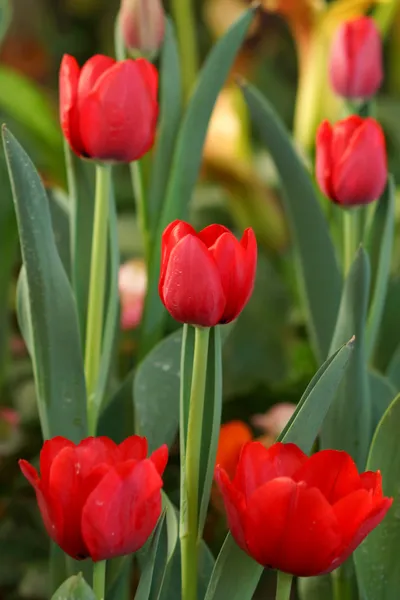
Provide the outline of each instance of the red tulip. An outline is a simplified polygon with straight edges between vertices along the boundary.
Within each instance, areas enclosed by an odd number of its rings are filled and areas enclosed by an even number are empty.
[[[77,155],[94,159],[129,162],[138,159],[151,149],[154,141],[158,111],[157,95],[158,74],[153,65],[144,59],[117,62],[107,56],[96,55],[89,59],[81,70],[74,57],[65,54],[60,69],[60,120],[64,135],[73,150]]]
[[[316,177],[323,193],[336,203],[346,206],[367,204],[380,197],[384,189],[387,178],[387,161],[385,140],[383,132],[379,124],[373,118],[363,118],[354,115],[332,125],[326,120],[318,128],[316,143]]]
[[[256,240],[252,229],[245,230],[240,243],[227,228],[221,225],[210,225],[198,233],[189,224],[182,221],[174,221],[165,229],[162,239],[162,255],[159,291],[162,302],[173,317],[178,321],[195,325],[209,327],[232,321],[240,314],[250,297],[254,286],[257,258],[257,249]]]
[[[238,545],[255,560],[262,565],[298,576],[312,576],[330,572],[343,563],[364,539],[383,519],[392,504],[392,499],[383,497],[380,472],[368,472],[359,474],[353,461],[347,453],[333,450],[325,450],[318,452],[309,458],[296,445],[277,443],[267,449],[258,442],[250,442],[243,449],[234,479],[230,480],[225,470],[220,467],[216,468],[216,478],[223,495],[230,530]]]
[[[44,443],[40,456],[40,477],[34,467],[24,460],[18,461],[24,475],[34,488],[44,524],[50,537],[69,555],[79,560],[91,557],[94,562],[132,553],[141,548],[152,532],[161,513],[161,499],[162,475],[168,459],[168,450],[164,445],[147,458],[147,440],[138,436],[131,436],[118,446],[107,437],[88,438],[76,445],[63,437],[56,437]]]
[[[373,19],[368,17],[362,17],[343,23],[338,29],[331,47],[329,70],[331,84],[335,92],[339,95],[349,99],[370,98],[378,91],[383,79],[382,39]]]

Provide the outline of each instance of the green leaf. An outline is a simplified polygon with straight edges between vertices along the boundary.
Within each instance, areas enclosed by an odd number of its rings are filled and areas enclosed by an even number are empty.
[[[318,359],[321,363],[328,354],[339,307],[342,283],[334,248],[329,232],[328,226],[321,209],[312,181],[294,147],[288,132],[268,102],[255,88],[247,84],[242,86],[242,90],[256,128],[262,140],[272,157],[279,173],[283,192],[283,201],[292,232],[297,254],[299,271],[299,279],[307,312],[307,317],[310,334]]]
[[[104,407],[99,419],[97,430],[97,434],[109,437],[116,443],[122,443],[124,439],[134,433],[133,398],[133,390],[135,371],[136,370],[132,369]]]
[[[354,346],[354,340],[352,339],[344,345],[329,358],[320,368],[307,387],[296,408],[295,412],[279,437],[280,441],[297,444],[305,453],[310,453],[311,449],[331,405],[336,395],[339,385],[345,374]]]
[[[2,0],[0,3],[0,44],[3,40],[11,22],[12,16],[12,9],[11,5],[10,0]]]
[[[36,144],[43,149],[54,174],[59,175],[63,159],[63,142],[56,111],[37,84],[3,64],[0,68],[0,110],[17,122]]]
[[[398,552],[400,541],[400,522],[399,515],[400,489],[399,485],[400,475],[399,433],[400,411],[400,396],[396,397],[384,415],[377,429],[371,446],[366,469],[374,471],[380,470],[382,475],[383,489],[385,495],[393,498],[393,506],[381,524],[373,530],[354,554],[357,576],[364,600],[397,600],[399,596],[400,584],[400,570],[398,566]]]
[[[218,95],[225,82],[240,47],[245,38],[249,26],[254,16],[255,9],[251,8],[244,13],[215,45],[211,51],[199,75],[197,83],[182,121],[175,147],[174,155],[163,208],[154,242],[154,247],[149,267],[149,284],[141,326],[142,355],[146,354],[160,338],[166,313],[158,295],[158,281],[161,257],[161,239],[164,229],[172,220],[184,218],[199,174],[207,128]]]
[[[350,454],[356,462],[360,470],[364,469],[371,437],[371,405],[367,367],[365,336],[365,325],[368,305],[370,274],[368,256],[362,247],[360,248],[352,265],[345,283],[336,327],[332,342],[333,351],[353,335],[355,336],[354,352],[347,372],[324,422],[321,433],[321,447],[326,448],[332,448],[344,450]]]
[[[30,159],[12,135],[4,128],[3,137],[17,217],[23,262],[26,273],[26,285],[22,286],[25,315],[29,314],[32,356],[39,413],[45,439],[61,434],[75,442],[86,436],[86,391],[76,311],[72,292],[55,244],[47,198],[41,181]]]
[[[321,366],[305,391],[294,414],[279,438],[280,441],[298,444],[304,452],[309,453],[318,433],[340,382],[343,377],[353,350],[353,340],[349,341]],[[250,600],[263,571],[262,567],[250,558],[236,545],[231,534],[229,533],[218,556],[207,591],[205,600]],[[236,574],[233,578],[232,573]]]
[[[177,435],[179,416],[179,389],[180,355],[182,339],[182,330],[178,330],[160,342],[144,360],[139,364],[134,380],[133,393],[135,412],[135,422],[136,434],[147,436],[150,453],[164,443],[171,446]]]
[[[221,348],[221,326],[216,326],[210,330],[204,410],[203,417],[202,435],[200,455],[199,486],[200,495],[198,504],[199,508],[199,517],[198,536],[201,540],[208,512],[208,507],[215,468],[216,458],[221,422],[222,406],[222,371]]]
[[[241,550],[237,545],[230,533],[229,533],[226,538],[218,557],[214,567],[204,600],[251,600],[263,571],[263,567],[257,563]]]
[[[0,254],[1,258],[0,281],[0,387],[6,372],[6,364],[10,343],[10,319],[11,315],[10,304],[10,285],[12,281],[12,272],[17,258],[18,240],[17,226],[10,188],[9,187],[7,170],[3,154],[0,157],[0,184],[2,191],[2,198],[0,204]]]
[[[150,186],[147,201],[150,232],[155,233],[160,217],[172,161],[175,142],[180,122],[182,110],[182,103],[179,56],[173,24],[171,20],[167,19],[164,39],[160,62],[160,118],[157,137],[157,142],[154,154]]]
[[[395,277],[389,281],[389,283],[381,324],[374,357],[374,366],[380,371],[385,372],[393,359],[399,345],[400,335],[400,319],[398,318],[400,301],[400,277]]]
[[[52,596],[52,600],[96,600],[96,597],[91,587],[86,582],[81,573],[70,577],[62,584]]]
[[[149,547],[145,553],[145,557],[143,561],[139,583],[135,595],[135,600],[149,600],[151,592],[152,584],[154,575],[158,576],[160,574],[155,571],[155,563],[161,535],[163,531],[166,519],[166,514],[164,511],[159,520],[156,528],[152,535],[149,545]]]
[[[389,379],[376,371],[369,371],[369,384],[371,401],[372,415],[372,431],[374,433],[382,417],[394,399],[398,391]]]
[[[400,391],[400,345],[399,345],[390,362],[387,371],[387,376],[397,391]]]
[[[377,205],[371,230],[370,243],[368,248],[371,260],[372,290],[371,301],[368,319],[366,345],[367,343],[367,354],[369,358],[374,351],[377,337],[382,317],[389,279],[394,237],[395,213],[395,186],[393,177],[390,176],[384,193]]]

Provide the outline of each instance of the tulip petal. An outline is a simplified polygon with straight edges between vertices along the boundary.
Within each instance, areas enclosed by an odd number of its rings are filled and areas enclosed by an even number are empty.
[[[244,446],[240,458],[233,485],[241,491],[247,500],[252,496],[256,489],[271,480],[277,477],[292,477],[309,458],[294,444],[290,444],[276,443],[267,449],[259,442],[250,442]]]
[[[338,526],[337,520],[330,505],[319,490],[315,488],[307,488],[304,484],[298,483],[296,497],[292,499],[292,503],[286,516],[286,529],[282,537],[278,561],[276,567],[283,571],[299,576],[313,576],[324,572],[336,557],[340,549],[342,540],[341,532]]]
[[[159,292],[161,300],[165,304],[163,297],[163,287],[170,254],[172,250],[179,241],[189,234],[196,236],[197,235],[195,229],[189,224],[183,221],[175,220],[169,224],[163,232],[161,244],[161,269],[159,283]]]
[[[351,115],[351,116],[336,123],[333,128],[333,133],[331,149],[332,155],[332,161],[334,165],[340,162],[348,151],[349,147],[349,142],[352,137],[363,124],[365,122],[364,119],[357,115]]]
[[[66,447],[75,447],[75,444],[64,437],[58,436],[51,439],[45,441],[42,447],[40,454],[40,469],[42,485],[47,488],[48,483],[51,465],[53,461],[62,449]]]
[[[236,542],[244,551],[248,551],[246,542],[244,529],[245,519],[245,501],[243,495],[230,480],[225,470],[217,466],[215,472],[215,479],[218,485],[222,495],[227,516],[229,528]]]
[[[104,160],[113,160],[129,162],[139,159],[145,152],[153,141],[155,133],[155,107],[157,106],[151,98],[147,87],[134,60],[126,60],[116,64],[105,72],[97,81],[90,94],[83,98],[80,110],[80,126],[81,136],[86,150],[89,156]]]
[[[216,263],[210,255],[205,245],[194,235],[187,235],[175,245],[170,254],[163,282],[162,299],[168,311],[177,321],[202,326],[210,327],[215,325],[220,321],[225,305],[225,297]]]
[[[147,438],[134,435],[125,439],[122,443],[118,445],[118,457],[120,461],[124,462],[131,459],[140,460],[144,460],[147,456],[148,449]]]
[[[363,125],[359,127],[348,142],[346,150],[335,165],[333,174],[334,192],[341,204],[348,205],[364,204],[379,198],[383,192],[387,177],[387,163],[384,137],[380,126],[372,119],[364,119]]]
[[[88,497],[82,512],[82,527],[83,537],[93,560],[98,561],[132,553],[141,548],[153,531],[161,512],[161,493],[162,481],[153,464],[150,460],[145,460],[138,463],[134,461],[127,461],[110,470]]]
[[[382,521],[392,504],[393,498],[375,498],[372,493],[365,490],[358,490],[336,503],[333,507],[333,511],[342,532],[342,548],[338,558],[334,561],[329,570],[335,569],[347,559],[369,533]]]
[[[329,70],[330,80],[335,91],[339,94],[345,97],[349,97],[349,83],[351,79],[353,71],[350,59],[351,55],[350,49],[349,28],[346,22],[342,27],[340,27],[332,43],[330,51]]]
[[[36,468],[27,461],[22,459],[21,458],[18,462],[23,475],[34,488],[36,489],[40,481],[40,479]]]
[[[162,476],[166,467],[168,460],[168,448],[166,444],[165,444],[153,452],[149,458],[150,458],[160,476]]]
[[[324,194],[329,198],[333,198],[332,173],[332,140],[333,134],[331,125],[328,121],[324,121],[318,128],[316,142],[316,177],[320,187]]]
[[[374,95],[382,83],[383,77],[382,41],[378,30],[372,18],[365,17],[357,20],[352,24],[352,38],[351,42],[353,46],[352,54],[354,61],[353,72],[350,82],[350,97],[356,98],[367,97]]]
[[[212,224],[201,230],[197,235],[200,240],[205,244],[207,248],[209,248],[214,245],[217,240],[225,233],[232,235],[229,229],[222,225],[218,224]]]
[[[383,493],[382,488],[382,477],[380,471],[375,472],[369,471],[361,474],[360,476],[362,487],[368,491],[372,491],[374,496],[382,497]]]
[[[59,105],[60,121],[63,132],[73,151],[79,156],[83,156],[85,152],[80,133],[79,122],[78,97],[78,89],[80,69],[75,58],[69,55],[64,55],[61,64],[59,75]]]
[[[334,450],[323,450],[312,455],[293,477],[294,481],[306,483],[307,487],[314,487],[320,490],[329,503],[333,504],[345,496],[361,488],[361,480],[356,466],[352,458],[347,453]]]
[[[98,54],[90,58],[84,65],[80,73],[78,89],[78,109],[80,110],[85,99],[91,92],[99,78],[108,70],[116,64],[116,61],[110,57]]]
[[[216,457],[216,464],[224,469],[230,478],[234,477],[241,453],[242,449],[246,443],[252,440],[253,436],[251,429],[247,424],[241,421],[231,421],[221,426]]]
[[[90,437],[83,440],[80,443],[75,449],[75,460],[77,472],[81,478],[87,477],[92,469],[97,465],[101,463],[105,463],[109,465],[115,464],[118,459],[118,446],[110,438],[103,436],[97,437]]]
[[[215,260],[219,273],[226,300],[225,308],[221,319],[223,323],[227,323],[235,319],[243,308],[242,300],[244,287],[247,277],[243,249],[231,232],[223,233],[217,240],[214,245],[209,248],[209,253]]]
[[[159,78],[157,69],[149,61],[142,58],[138,58],[135,62],[149,91],[154,102],[158,101],[157,100]]]

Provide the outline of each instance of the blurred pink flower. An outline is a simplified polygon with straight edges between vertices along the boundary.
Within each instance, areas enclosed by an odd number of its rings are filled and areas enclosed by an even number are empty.
[[[142,260],[132,260],[120,266],[119,275],[119,290],[121,306],[121,325],[122,329],[127,330],[133,329],[137,327],[141,320],[146,290],[147,284],[147,277],[145,265]]]
[[[292,416],[296,409],[296,405],[292,403],[278,403],[270,408],[266,413],[252,416],[251,421],[252,425],[257,428],[276,439],[281,433]]]

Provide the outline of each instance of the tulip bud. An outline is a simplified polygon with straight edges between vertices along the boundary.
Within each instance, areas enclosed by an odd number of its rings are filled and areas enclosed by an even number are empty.
[[[144,55],[153,55],[159,50],[163,41],[165,29],[165,15],[161,0],[122,0],[120,14],[120,25],[125,46],[131,50],[137,50]]]
[[[76,60],[71,56],[65,54],[60,69],[60,120],[64,135],[73,151],[79,156],[98,160],[128,162],[137,160],[150,150],[154,142],[158,115],[157,91],[158,87],[158,72],[152,64],[144,59],[133,60],[129,59],[119,62],[102,55],[95,55],[80,69]]]
[[[344,206],[353,206],[367,204],[380,197],[383,192],[387,178],[387,159],[384,135],[380,125],[372,118],[364,118],[354,115],[339,122],[332,126],[328,121],[324,121],[318,129],[316,143],[316,178],[323,193],[335,202]]]
[[[181,322],[199,326],[209,327],[230,322],[237,318],[250,298],[254,284],[257,260],[257,246],[253,229],[247,229],[239,242],[229,230],[221,225],[211,225],[198,233],[189,224],[182,221],[174,221],[164,231],[162,241],[162,254],[159,287],[160,298],[172,317]]]
[[[121,306],[121,325],[122,329],[127,330],[134,329],[139,325],[142,315],[147,284],[147,277],[145,265],[143,261],[133,260],[122,265],[119,270],[119,290]]]
[[[370,98],[376,93],[382,83],[383,75],[382,52],[382,41],[378,30],[372,18],[363,17],[346,22],[339,27],[333,41],[331,48],[329,68],[330,79],[332,87],[337,94],[349,99]]]

